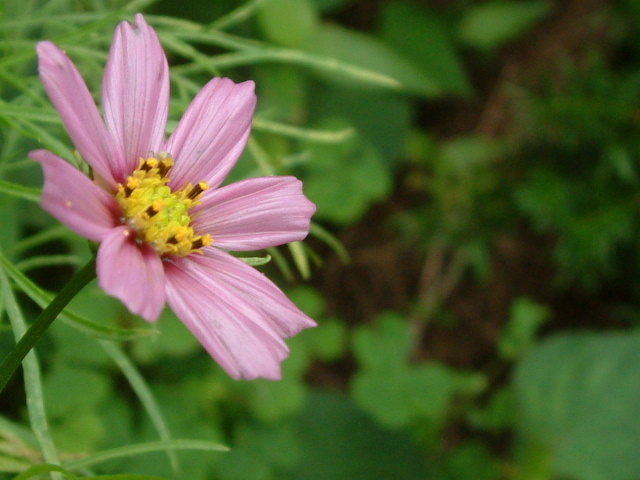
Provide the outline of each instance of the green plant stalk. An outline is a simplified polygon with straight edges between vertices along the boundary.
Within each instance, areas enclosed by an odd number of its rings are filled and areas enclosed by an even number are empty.
[[[73,298],[77,295],[79,291],[96,277],[95,258],[94,256],[64,287],[45,309],[42,312],[18,342],[0,366],[0,392],[2,392],[9,381],[28,353],[32,350],[35,345],[59,314]]]

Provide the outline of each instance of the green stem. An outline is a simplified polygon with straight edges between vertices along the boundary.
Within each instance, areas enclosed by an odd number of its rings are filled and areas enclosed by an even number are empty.
[[[96,277],[95,258],[92,258],[64,287],[59,293],[42,312],[18,342],[0,366],[0,392],[2,392],[9,381],[26,356],[60,313],[66,306],[78,293],[81,289]]]

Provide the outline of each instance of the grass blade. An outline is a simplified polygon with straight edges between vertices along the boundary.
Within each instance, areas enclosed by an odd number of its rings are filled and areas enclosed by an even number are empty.
[[[40,368],[34,349],[24,358],[23,365],[24,380],[27,399],[27,407],[31,426],[40,447],[44,460],[49,463],[55,464],[59,463],[58,453],[50,433],[45,410]],[[4,269],[0,267],[0,288],[4,301],[4,305],[17,341],[27,332],[27,326],[10,284],[9,279]]]
[[[199,440],[195,440],[173,439],[175,440],[151,442],[126,446],[103,451],[81,459],[64,463],[66,469],[75,469],[87,467],[110,460],[137,455],[162,451],[189,450],[220,451],[229,451],[228,447],[212,442]]]

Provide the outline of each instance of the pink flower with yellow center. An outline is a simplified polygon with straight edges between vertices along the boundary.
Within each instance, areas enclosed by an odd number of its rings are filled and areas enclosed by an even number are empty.
[[[316,324],[304,314],[265,276],[227,252],[256,250],[305,239],[315,207],[303,194],[301,182],[293,177],[254,178],[220,187],[245,148],[256,104],[253,81],[237,84],[226,78],[213,78],[194,99],[171,136],[165,141],[169,102],[169,72],[166,58],[155,32],[139,13],[132,25],[123,21],[116,29],[104,75],[102,93],[103,120],[87,86],[66,53],[51,42],[40,42],[37,47],[41,80],[78,151],[94,171],[92,180],[57,155],[43,149],[31,152],[30,157],[42,164],[45,180],[42,198],[43,208],[80,235],[100,243],[97,254],[97,275],[100,286],[110,295],[118,298],[134,313],[151,322],[158,320],[166,302],[226,371],[234,378],[281,378],[280,363],[289,355],[284,339]]]

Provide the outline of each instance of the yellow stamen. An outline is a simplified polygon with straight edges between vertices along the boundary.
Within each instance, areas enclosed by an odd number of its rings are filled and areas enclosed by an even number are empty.
[[[191,226],[192,220],[189,210],[200,203],[202,193],[209,188],[207,182],[198,182],[195,187],[189,184],[173,192],[168,185],[169,179],[168,174],[174,163],[173,159],[168,153],[161,153],[156,156],[141,159],[138,168],[127,178],[126,185],[119,184],[115,197],[123,209],[123,220],[138,234],[137,239],[153,246],[160,255],[171,255],[186,256],[212,244],[213,240],[209,234],[197,235]]]

